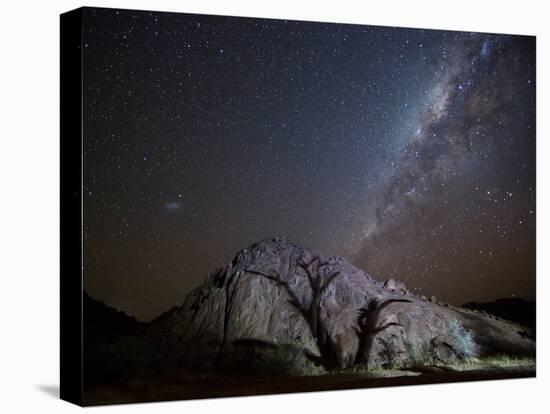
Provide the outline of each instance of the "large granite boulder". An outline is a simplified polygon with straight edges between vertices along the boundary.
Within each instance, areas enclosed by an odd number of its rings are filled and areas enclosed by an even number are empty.
[[[535,353],[535,344],[525,327],[487,314],[455,307],[441,302],[434,298],[430,300],[411,294],[402,283],[391,280],[384,283],[374,279],[342,258],[311,252],[300,245],[281,238],[262,240],[240,252],[228,266],[209,275],[204,282],[187,296],[182,306],[171,310],[151,323],[149,333],[161,348],[165,370],[177,373],[193,370],[203,371],[212,369],[261,370],[262,364],[277,366],[287,373],[301,375],[315,365],[330,369],[350,367],[355,364],[366,364],[369,368],[422,363],[426,361],[446,362],[451,359],[498,354],[530,355]]]

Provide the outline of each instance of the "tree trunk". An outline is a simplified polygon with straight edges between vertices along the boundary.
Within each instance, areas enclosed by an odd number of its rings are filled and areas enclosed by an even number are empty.
[[[369,358],[373,343],[374,335],[366,333],[359,336],[359,343],[357,353],[356,352],[355,364],[364,365],[368,368]]]

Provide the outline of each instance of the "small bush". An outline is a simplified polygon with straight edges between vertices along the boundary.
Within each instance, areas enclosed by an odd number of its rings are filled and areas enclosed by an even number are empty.
[[[316,365],[305,356],[303,348],[290,344],[283,344],[260,355],[258,359],[262,367],[267,369],[275,374],[281,375],[300,376],[319,375],[326,372],[322,367]]]
[[[420,367],[432,365],[434,363],[434,359],[430,350],[430,346],[422,341],[423,340],[417,339],[419,340],[412,340],[404,342],[405,347],[408,358],[403,361],[399,367]]]
[[[459,320],[453,319],[449,324],[448,329],[449,335],[452,339],[452,346],[458,357],[462,359],[469,358],[475,358],[479,356],[479,346],[475,341],[473,333],[465,328]]]
[[[84,366],[84,379],[85,385],[119,382],[127,381],[131,379],[147,377],[153,375],[155,369],[154,350],[152,342],[147,337],[123,336],[107,341],[100,342],[85,353]]]
[[[274,344],[264,345],[257,343],[234,344],[234,345],[224,352],[221,363],[221,370],[227,374],[239,375],[274,376],[299,376],[320,375],[326,373],[322,367],[317,366],[305,356],[303,348],[292,344]]]

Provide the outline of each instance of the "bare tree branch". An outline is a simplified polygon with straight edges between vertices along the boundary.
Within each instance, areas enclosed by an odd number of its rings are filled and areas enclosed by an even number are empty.
[[[404,303],[411,302],[411,300],[405,299],[389,299],[383,302],[378,301],[378,299],[374,299],[368,303],[367,307],[359,309],[357,322],[359,329],[355,329],[359,339],[359,343],[355,359],[355,363],[358,364],[365,363],[368,367],[368,359],[375,336],[379,333],[392,326],[403,326],[396,322],[391,322],[384,325],[378,326],[378,322],[380,317],[381,311],[394,303]]]
[[[278,274],[272,275],[267,274],[263,272],[258,271],[249,269],[246,269],[245,272],[253,274],[259,275],[275,282],[281,285],[284,285],[288,283],[286,282],[281,280]]]
[[[390,299],[377,306],[377,311],[380,312],[385,308],[390,305],[394,303],[409,303],[412,301],[408,299]]]
[[[403,327],[403,325],[399,323],[393,322],[391,322],[374,329],[376,330],[372,333],[378,333],[385,330],[390,327],[393,326],[398,326]]]
[[[338,356],[335,350],[334,344],[325,325],[321,319],[321,297],[323,292],[326,288],[341,272],[335,272],[330,275],[324,283],[320,268],[329,263],[321,263],[319,256],[315,256],[308,261],[301,259],[297,261],[297,266],[301,268],[305,273],[311,290],[311,298],[307,306],[302,304],[295,293],[290,287],[287,281],[281,280],[280,275],[276,273],[274,275],[251,269],[247,269],[246,272],[264,277],[276,283],[284,288],[290,298],[289,303],[300,312],[306,321],[312,335],[316,341],[321,355],[322,363],[328,370],[338,366]]]
[[[317,256],[313,258],[308,262],[301,261],[297,262],[298,266],[303,269],[310,284],[312,287],[314,284],[314,278],[313,273],[311,270],[311,266],[312,266],[314,262],[319,260],[319,256],[318,258]],[[319,266],[318,264],[317,268],[317,270]]]
[[[251,269],[246,269],[245,272],[252,274],[258,275],[266,278],[269,280],[273,281],[278,285],[283,287],[287,293],[290,298],[289,303],[299,311],[303,316],[307,316],[307,311],[302,304],[294,292],[290,287],[287,281],[282,280],[278,274],[275,276],[259,271]]]
[[[321,287],[321,292],[323,292],[337,276],[339,276],[341,272],[339,271],[332,273],[323,284]]]

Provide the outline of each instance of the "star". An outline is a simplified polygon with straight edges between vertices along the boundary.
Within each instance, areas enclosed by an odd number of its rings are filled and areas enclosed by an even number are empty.
[[[84,218],[88,256],[84,257],[85,289],[142,320],[149,320],[177,304],[215,268],[227,265],[238,251],[263,238],[279,234],[325,254],[342,256],[380,280],[406,278],[409,286],[456,304],[516,295],[533,299],[535,290],[535,42],[533,37],[301,22],[88,8],[85,13],[82,44],[86,65],[84,81]],[[475,292],[464,282],[477,277]]]

